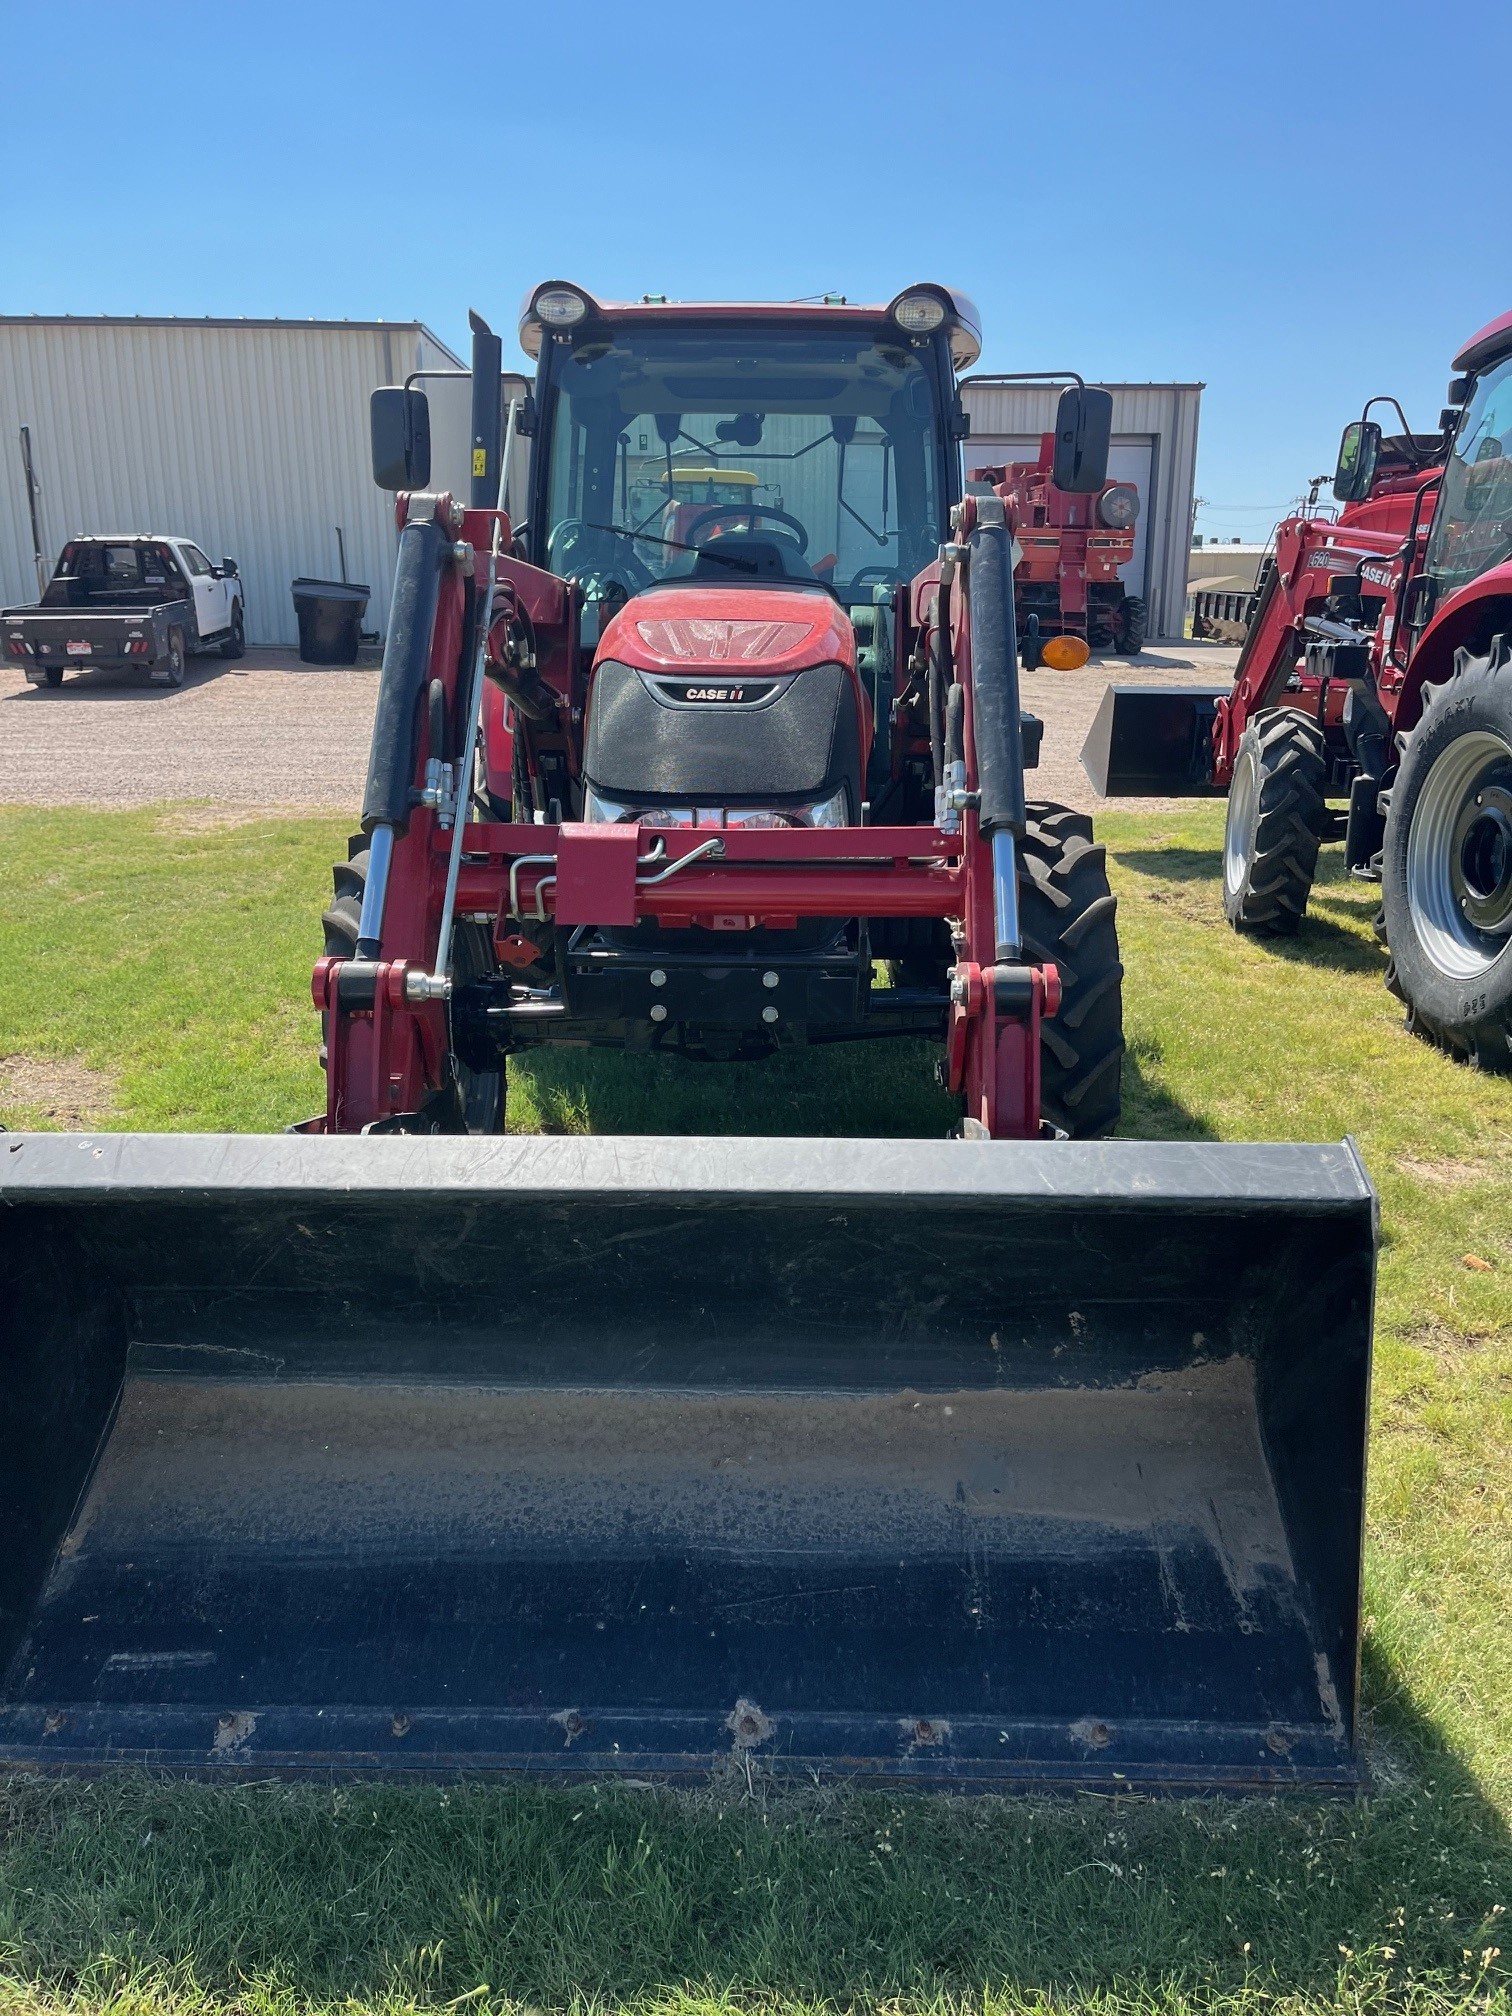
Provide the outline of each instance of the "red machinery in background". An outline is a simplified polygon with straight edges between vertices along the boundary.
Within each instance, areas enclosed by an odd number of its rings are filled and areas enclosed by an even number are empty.
[[[1145,643],[1147,615],[1144,599],[1127,593],[1121,571],[1132,561],[1140,502],[1137,488],[1128,482],[1106,481],[1093,493],[1070,493],[1058,487],[1053,477],[1054,433],[1043,435],[1038,460],[970,470],[970,483],[989,487],[1008,507],[1019,553],[1013,574],[1021,656],[1026,669],[1045,663],[1056,669],[1074,669],[1093,651],[1110,649],[1122,656],[1137,656]],[[1067,639],[1069,644],[1047,649],[1050,639]]]
[[[1512,1065],[1512,627],[1512,313],[1489,323],[1458,354],[1438,433],[1413,434],[1395,400],[1373,399],[1343,433],[1334,486],[1339,518],[1291,517],[1279,525],[1231,688],[1108,690],[1082,755],[1089,777],[1106,795],[1228,794],[1223,868],[1225,912],[1236,927],[1293,934],[1305,913],[1321,841],[1343,838],[1347,869],[1384,885],[1380,928],[1391,953],[1386,982],[1406,1003],[1409,1024],[1457,1055],[1495,1069]],[[1387,437],[1369,413],[1379,403],[1395,408],[1402,432]]]

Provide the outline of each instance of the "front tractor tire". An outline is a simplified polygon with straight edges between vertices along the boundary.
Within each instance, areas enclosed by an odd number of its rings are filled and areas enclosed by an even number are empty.
[[[333,865],[334,900],[322,914],[325,956],[354,958],[370,860],[369,850],[364,845],[345,862]],[[470,1134],[498,1134],[504,1131],[506,1095],[505,1070],[502,1061],[496,1069],[477,1071],[455,1056],[451,1059],[465,1131]],[[454,971],[458,980],[474,979],[492,968],[487,931],[476,925],[458,924],[454,938]],[[324,1066],[326,1049],[322,1040],[321,1061]]]
[[[1108,884],[1105,849],[1094,841],[1091,817],[1050,803],[1029,804],[1019,872],[1020,928],[1023,957],[1037,964],[1054,963],[1060,974],[1062,997],[1057,1015],[1041,1024],[1041,1109],[1043,1118],[1071,1138],[1088,1139],[1111,1134],[1120,1114],[1121,1062],[1124,1050],[1121,997],[1122,968],[1116,926],[1117,901]]]
[[[1247,725],[1240,740],[1229,790],[1223,853],[1224,911],[1235,929],[1295,936],[1307,908],[1326,816],[1324,735],[1315,723],[1293,710],[1283,708],[1258,712]]]
[[[1460,651],[1452,677],[1423,691],[1423,718],[1404,740],[1398,771],[1391,790],[1382,859],[1383,915],[1388,948],[1387,987],[1406,1005],[1408,1028],[1456,1057],[1485,1070],[1512,1070],[1512,636],[1500,635],[1483,655]]]

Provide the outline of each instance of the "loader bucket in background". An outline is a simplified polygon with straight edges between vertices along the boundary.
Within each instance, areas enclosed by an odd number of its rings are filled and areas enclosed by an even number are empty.
[[[1225,795],[1213,781],[1212,731],[1216,700],[1233,689],[1227,684],[1195,687],[1107,686],[1081,752],[1082,767],[1097,792],[1106,797],[1141,796],[1202,796]]]
[[[0,1153],[0,1762],[69,1768],[130,1759],[184,1768],[698,1774],[727,1762],[956,1786],[1342,1787],[1353,1783],[1363,1481],[1374,1256],[1373,1194],[1351,1147],[576,1139],[444,1140],[18,1135]]]

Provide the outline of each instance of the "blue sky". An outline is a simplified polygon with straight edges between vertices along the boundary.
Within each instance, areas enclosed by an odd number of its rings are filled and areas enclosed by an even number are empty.
[[[1453,9],[1387,0],[1314,0],[1313,6],[997,3],[970,9],[803,0],[394,4],[123,7],[0,0],[0,66],[8,76],[0,199],[0,310],[421,319],[460,348],[469,304],[512,333],[520,293],[546,275],[572,277],[605,294],[888,297],[910,279],[939,278],[965,287],[983,308],[986,369],[1078,368],[1091,378],[1204,380],[1199,528],[1224,536],[1261,534],[1312,474],[1332,464],[1340,428],[1372,392],[1395,391],[1418,428],[1433,425],[1455,347],[1512,301],[1512,4],[1464,0]]]

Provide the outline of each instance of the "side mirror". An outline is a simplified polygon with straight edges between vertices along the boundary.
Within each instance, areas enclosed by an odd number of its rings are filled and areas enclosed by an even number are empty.
[[[1475,380],[1471,374],[1456,375],[1449,382],[1447,396],[1448,403],[1455,406],[1462,406],[1469,401]]]
[[[424,490],[431,477],[431,442],[427,395],[415,388],[385,387],[373,390],[370,402],[370,423],[373,477],[378,487],[391,491]]]
[[[1052,480],[1056,488],[1067,492],[1084,494],[1099,491],[1106,481],[1112,422],[1112,394],[1101,387],[1074,386],[1061,393],[1057,409],[1052,464]]]
[[[237,577],[238,573],[238,565],[234,558],[223,556],[220,563],[221,572],[224,576]]]
[[[1368,496],[1376,469],[1382,438],[1380,425],[1368,420],[1350,422],[1343,431],[1333,486],[1333,495],[1341,504],[1360,501]]]

